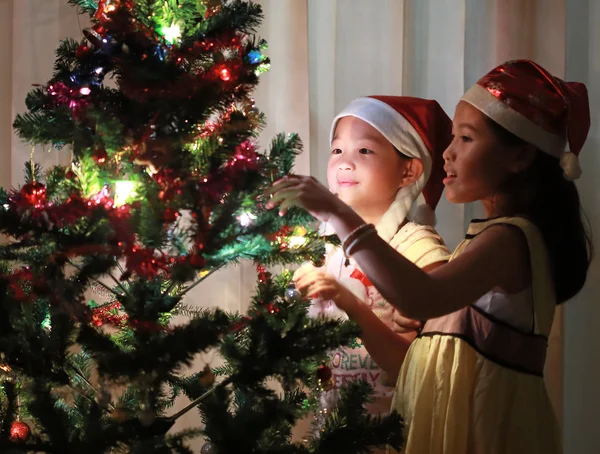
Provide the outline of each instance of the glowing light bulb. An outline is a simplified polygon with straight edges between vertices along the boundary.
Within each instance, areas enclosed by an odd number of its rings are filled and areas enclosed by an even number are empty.
[[[231,75],[229,70],[226,68],[225,68],[220,71],[220,78],[224,81],[228,81],[231,79]]]
[[[252,224],[252,220],[256,219],[256,216],[249,212],[243,212],[238,218],[242,227],[247,227]]]
[[[172,44],[178,40],[181,36],[181,30],[180,26],[174,23],[171,26],[162,28],[162,33],[166,41]]]
[[[136,187],[136,183],[131,181],[116,181],[115,186],[115,198],[114,205],[118,207],[124,205],[134,192]]]
[[[81,87],[80,92],[80,94],[86,96],[90,94],[91,94],[91,89],[88,87]]]
[[[303,236],[293,236],[289,238],[289,242],[288,243],[290,248],[295,249],[293,248],[298,248],[302,246],[307,242],[307,238]]]

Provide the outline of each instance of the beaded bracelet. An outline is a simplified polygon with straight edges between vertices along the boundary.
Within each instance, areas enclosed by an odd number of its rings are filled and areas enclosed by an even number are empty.
[[[361,241],[367,236],[377,231],[374,225],[365,223],[353,230],[345,239],[342,244],[342,249],[347,257],[352,254],[352,249]]]

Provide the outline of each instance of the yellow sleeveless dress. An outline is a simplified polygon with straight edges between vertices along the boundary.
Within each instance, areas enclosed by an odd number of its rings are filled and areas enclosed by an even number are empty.
[[[529,246],[532,271],[532,284],[530,296],[532,318],[529,329],[516,328],[506,317],[502,321],[475,304],[448,315],[428,321],[410,349],[400,372],[392,405],[405,419],[406,443],[403,453],[411,454],[557,454],[562,452],[558,426],[543,380],[543,372],[548,338],[552,324],[556,303],[545,245],[538,229],[524,218],[497,218],[492,220],[472,222],[465,240],[458,247],[450,260],[462,253],[474,237],[488,227],[495,224],[509,224],[522,230]]]

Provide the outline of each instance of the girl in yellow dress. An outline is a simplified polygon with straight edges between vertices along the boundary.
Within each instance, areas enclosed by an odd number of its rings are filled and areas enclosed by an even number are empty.
[[[548,337],[556,304],[563,303],[579,292],[585,282],[592,249],[581,215],[579,196],[573,181],[580,175],[577,157],[586,139],[590,124],[587,90],[583,84],[561,81],[532,61],[520,60],[499,65],[475,84],[458,103],[453,122],[454,139],[444,153],[446,196],[453,203],[483,202],[488,220],[472,222],[465,241],[458,247],[449,263],[427,274],[399,254],[377,235],[375,229],[310,177],[292,176],[280,181],[273,190],[272,205],[283,211],[292,204],[304,207],[317,218],[333,226],[347,254],[351,255],[380,292],[403,316],[419,320],[428,320],[406,356],[397,384],[394,406],[406,420],[406,454],[553,454],[562,452],[558,427],[542,378]],[[365,310],[360,304],[348,304],[341,308],[352,318],[360,318]],[[316,287],[308,280],[298,282],[296,286],[312,295]]]

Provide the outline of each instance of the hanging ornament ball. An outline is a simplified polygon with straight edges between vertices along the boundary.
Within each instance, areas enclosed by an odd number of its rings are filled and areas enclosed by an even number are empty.
[[[332,377],[332,371],[327,365],[323,363],[317,369],[317,378],[323,382],[329,381]]]
[[[290,282],[285,292],[285,300],[289,303],[291,303],[296,302],[301,300],[301,295],[300,293],[293,282]]]
[[[26,203],[35,207],[36,208],[42,208],[46,201],[46,189],[44,185],[38,182],[34,182],[25,184],[21,189],[20,194],[23,198]]]
[[[222,3],[221,0],[208,0],[205,2],[207,9],[205,15],[206,19],[217,14],[221,11],[222,7]]]
[[[16,442],[22,442],[27,441],[30,435],[31,430],[28,424],[20,421],[15,421],[12,425],[10,431],[10,437],[11,441]]]
[[[207,388],[213,385],[215,381],[215,376],[211,369],[208,365],[205,365],[205,366],[199,377],[199,382],[202,387]]]
[[[93,46],[97,48],[101,47],[102,43],[107,31],[106,27],[100,24],[96,24],[91,28],[87,28],[82,31],[85,37]]]
[[[229,81],[231,78],[231,74],[228,68],[223,68],[219,70],[219,74],[220,78],[224,81]]]
[[[139,421],[142,425],[147,427],[151,425],[154,421],[155,420],[155,416],[154,411],[150,408],[146,408],[141,410],[138,416]]]
[[[215,446],[209,441],[206,441],[201,448],[201,454],[217,454],[217,451]]]
[[[247,55],[248,61],[252,64],[257,64],[261,62],[262,56],[259,50],[251,50]]]
[[[81,44],[76,48],[75,52],[75,56],[79,59],[81,59],[89,55],[92,51],[92,49],[86,44]]]
[[[108,157],[108,155],[105,149],[103,148],[99,148],[95,150],[94,151],[92,156],[95,162],[99,164],[103,164],[107,161]]]
[[[306,410],[310,409],[311,405],[311,404],[309,400],[310,399],[304,398],[301,404],[301,408],[304,410]]]

